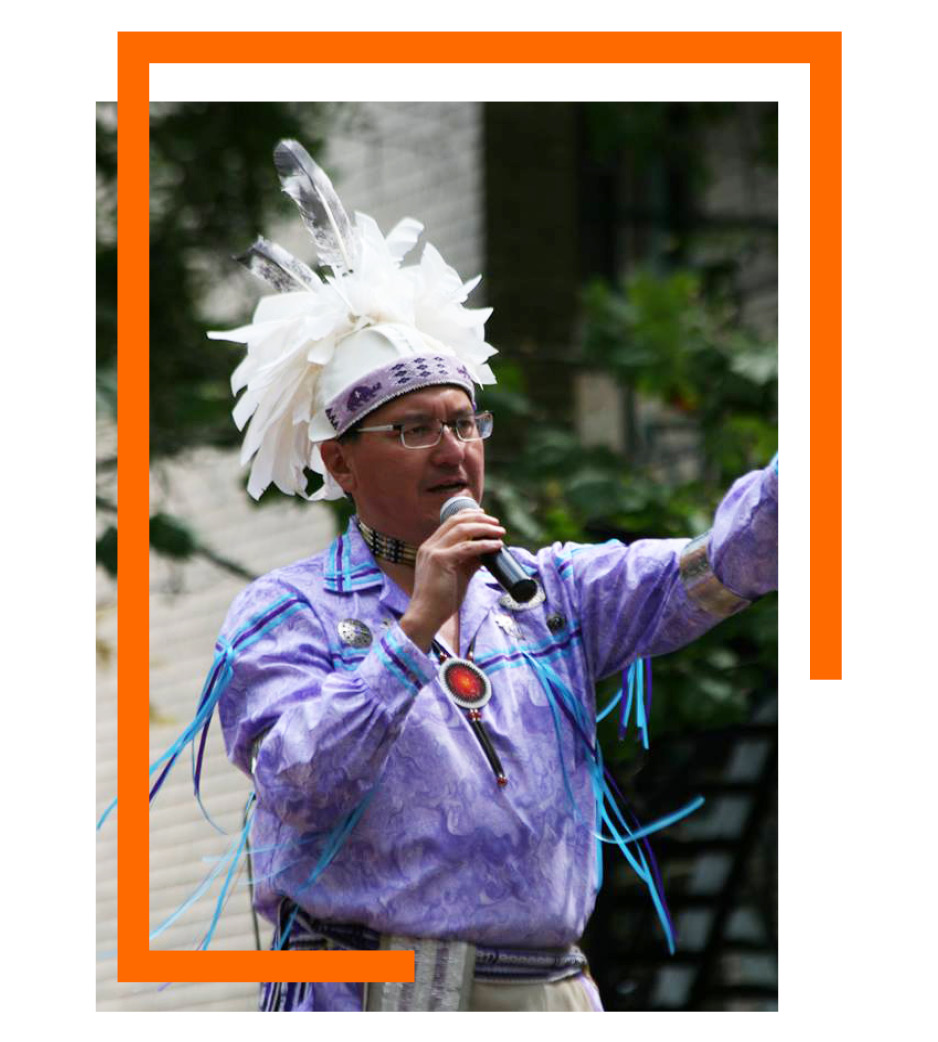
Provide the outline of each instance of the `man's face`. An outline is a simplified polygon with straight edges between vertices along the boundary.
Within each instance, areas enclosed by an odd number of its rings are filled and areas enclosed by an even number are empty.
[[[354,499],[358,515],[369,525],[382,533],[419,545],[438,527],[440,507],[452,496],[465,493],[480,503],[484,484],[484,450],[482,441],[464,442],[458,440],[451,429],[446,428],[439,443],[433,448],[413,449],[402,446],[399,432],[365,432],[349,442],[334,447],[325,457],[339,483]],[[444,386],[415,391],[388,403],[367,416],[361,425],[368,427],[399,423],[450,421],[473,414],[472,402],[463,390]]]

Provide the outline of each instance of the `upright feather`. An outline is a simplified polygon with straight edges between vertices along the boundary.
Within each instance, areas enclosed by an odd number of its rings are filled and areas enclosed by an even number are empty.
[[[285,140],[276,145],[273,158],[284,190],[296,202],[304,222],[314,239],[321,263],[330,267],[338,275],[355,270],[359,259],[360,246],[357,230],[345,210],[328,177],[296,140]]]
[[[269,284],[281,293],[313,289],[320,281],[313,271],[303,262],[294,257],[285,249],[263,237],[259,236],[253,245],[246,251],[234,258],[256,276]]]

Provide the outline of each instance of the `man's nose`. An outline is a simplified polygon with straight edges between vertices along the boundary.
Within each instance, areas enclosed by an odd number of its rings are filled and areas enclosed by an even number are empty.
[[[461,460],[464,454],[468,444],[457,437],[453,425],[444,424],[442,428],[441,439],[434,449],[435,458],[443,460]]]

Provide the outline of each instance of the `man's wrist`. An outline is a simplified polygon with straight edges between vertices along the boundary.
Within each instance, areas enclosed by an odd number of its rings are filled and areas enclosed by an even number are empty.
[[[436,625],[417,614],[412,614],[409,609],[400,620],[400,628],[411,641],[425,653],[429,651],[438,628]]]

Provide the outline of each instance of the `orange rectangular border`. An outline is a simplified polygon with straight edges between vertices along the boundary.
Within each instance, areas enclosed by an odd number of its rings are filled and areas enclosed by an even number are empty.
[[[442,62],[567,63],[793,63],[810,64],[810,298],[810,467],[810,662],[810,679],[841,679],[842,570],[841,233],[841,34],[836,32],[596,33],[118,33],[118,271],[119,517],[118,798],[125,810],[118,833],[118,980],[123,981],[413,981],[412,952],[156,952],[149,949],[147,796],[149,655],[148,465],[149,461],[149,63],[305,63],[316,53],[355,54],[357,62],[388,62],[388,55],[407,54],[407,64]]]

